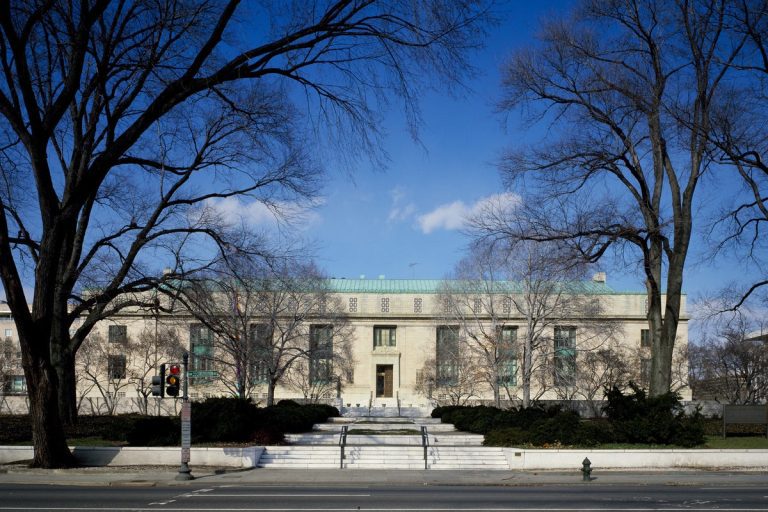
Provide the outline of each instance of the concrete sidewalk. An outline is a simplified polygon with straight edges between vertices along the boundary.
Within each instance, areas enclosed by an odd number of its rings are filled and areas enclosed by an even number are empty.
[[[298,481],[310,486],[385,486],[389,485],[508,486],[585,485],[657,485],[714,487],[725,486],[768,486],[768,473],[745,471],[612,471],[595,468],[590,482],[583,482],[581,472],[543,471],[531,472],[430,470],[424,471],[318,469],[314,470],[280,469],[258,469],[234,470],[230,468],[192,467],[193,481],[177,481],[177,467],[103,467],[49,470],[33,469],[17,466],[0,468],[0,483],[89,486],[181,486],[266,485],[270,486],[295,485]]]

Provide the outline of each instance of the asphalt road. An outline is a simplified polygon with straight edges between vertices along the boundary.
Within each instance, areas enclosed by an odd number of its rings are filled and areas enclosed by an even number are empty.
[[[0,511],[196,511],[323,511],[327,510],[410,511],[422,512],[455,510],[540,511],[554,512],[559,511],[628,510],[634,511],[668,510],[768,511],[768,486],[689,486],[639,485],[628,486],[620,485],[603,486],[595,484],[563,486],[520,487],[402,486],[353,486],[343,487],[313,486],[191,486],[183,488],[163,487],[93,487],[2,484],[0,488]]]

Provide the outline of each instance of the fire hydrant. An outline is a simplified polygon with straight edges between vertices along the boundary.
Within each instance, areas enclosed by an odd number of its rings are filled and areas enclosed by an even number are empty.
[[[583,475],[583,481],[591,481],[591,475],[590,477],[592,470],[591,465],[591,461],[587,458],[585,458],[582,463],[582,467],[581,471]]]

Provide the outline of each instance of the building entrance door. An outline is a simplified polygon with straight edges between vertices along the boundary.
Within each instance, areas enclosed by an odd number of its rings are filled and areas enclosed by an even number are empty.
[[[393,365],[376,365],[376,397],[378,398],[393,397],[393,377],[394,373],[393,369]]]

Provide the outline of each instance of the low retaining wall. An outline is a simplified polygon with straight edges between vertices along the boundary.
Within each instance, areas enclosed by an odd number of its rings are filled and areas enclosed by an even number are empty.
[[[505,448],[504,450],[511,470],[572,470],[581,468],[584,458],[589,458],[592,468],[617,469],[673,469],[696,468],[702,469],[721,468],[764,469],[768,468],[768,450],[760,449],[741,449],[719,450],[706,449],[650,450],[542,450],[517,450],[513,448]]]
[[[176,447],[82,447],[78,446],[71,448],[76,459],[81,465],[91,466],[180,465],[180,448]],[[254,447],[234,448],[191,448],[190,461],[192,465],[250,468],[255,467],[263,451],[263,447]],[[17,446],[0,446],[0,464],[33,459],[33,451],[31,447]]]
[[[581,468],[584,458],[589,458],[593,469],[676,469],[693,468],[704,469],[725,468],[759,470],[768,470],[768,450],[587,450],[520,450],[512,448],[503,448],[511,470],[576,470]],[[73,454],[82,465],[101,466],[161,465],[175,466],[180,464],[180,447],[72,447]],[[243,448],[191,448],[191,465],[249,468],[255,467],[263,451],[264,447],[247,447]],[[0,446],[0,464],[33,459],[33,448],[26,446]]]

